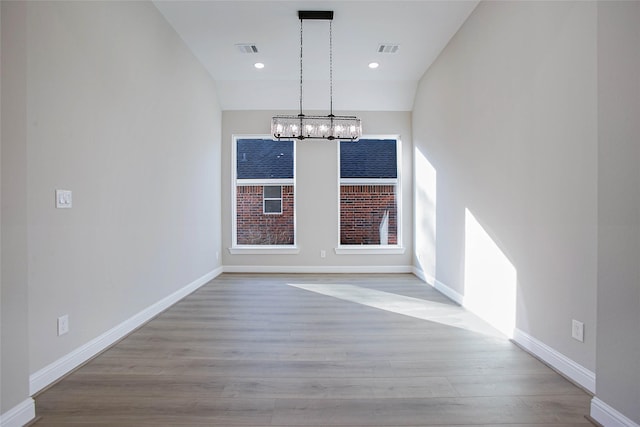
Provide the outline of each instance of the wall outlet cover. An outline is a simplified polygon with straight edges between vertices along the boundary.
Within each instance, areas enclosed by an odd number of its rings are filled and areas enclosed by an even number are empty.
[[[584,323],[574,319],[572,321],[572,338],[576,339],[577,341],[584,342]]]
[[[64,335],[65,334],[69,332],[69,319],[68,315],[64,315],[59,317],[58,316],[57,322],[58,336]]]

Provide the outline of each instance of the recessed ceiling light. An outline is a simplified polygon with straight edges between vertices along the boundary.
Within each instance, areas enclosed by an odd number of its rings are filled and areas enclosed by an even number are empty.
[[[258,69],[263,69],[265,67],[264,63],[258,62],[254,64],[254,67]]]
[[[372,62],[368,64],[368,67],[371,69],[375,69],[379,67],[379,63],[375,62]]]

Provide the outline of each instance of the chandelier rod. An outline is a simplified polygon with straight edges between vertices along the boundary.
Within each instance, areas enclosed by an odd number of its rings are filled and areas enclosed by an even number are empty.
[[[300,92],[299,109],[300,107],[299,115],[303,117],[303,19],[301,16],[300,21],[300,85],[299,94]]]
[[[330,116],[333,117],[333,58],[332,49],[332,19],[329,23],[329,47],[330,81]]]

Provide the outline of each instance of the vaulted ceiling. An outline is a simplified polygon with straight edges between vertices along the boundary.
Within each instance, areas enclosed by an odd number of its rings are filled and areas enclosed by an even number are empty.
[[[477,5],[479,1],[369,1],[365,0],[333,1],[300,0],[294,1],[229,1],[210,0],[206,1],[154,1],[157,7],[216,81],[220,104],[223,110],[299,110],[300,24],[298,10],[334,10],[333,29],[333,103],[335,111],[411,111],[418,81]],[[305,20],[303,66],[305,110],[328,110],[329,104],[329,22]],[[380,44],[395,44],[399,46],[395,53],[378,53]],[[258,53],[242,53],[237,44],[255,44]],[[373,70],[367,66],[372,62],[379,62],[379,67]],[[256,61],[265,64],[263,69],[254,68]]]

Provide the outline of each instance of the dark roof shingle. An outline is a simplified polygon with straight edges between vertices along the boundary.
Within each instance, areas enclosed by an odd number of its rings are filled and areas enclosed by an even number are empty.
[[[282,179],[293,178],[294,163],[293,154],[293,141],[278,141],[267,139],[237,139],[237,179]],[[340,168],[341,178],[397,178],[397,161],[396,140],[361,139],[356,142],[340,142]]]
[[[356,142],[342,142],[340,146],[340,168],[341,178],[397,178],[397,165],[396,140],[385,140],[361,139]]]
[[[293,178],[293,141],[275,141],[267,139],[237,139],[237,179],[280,179]]]

